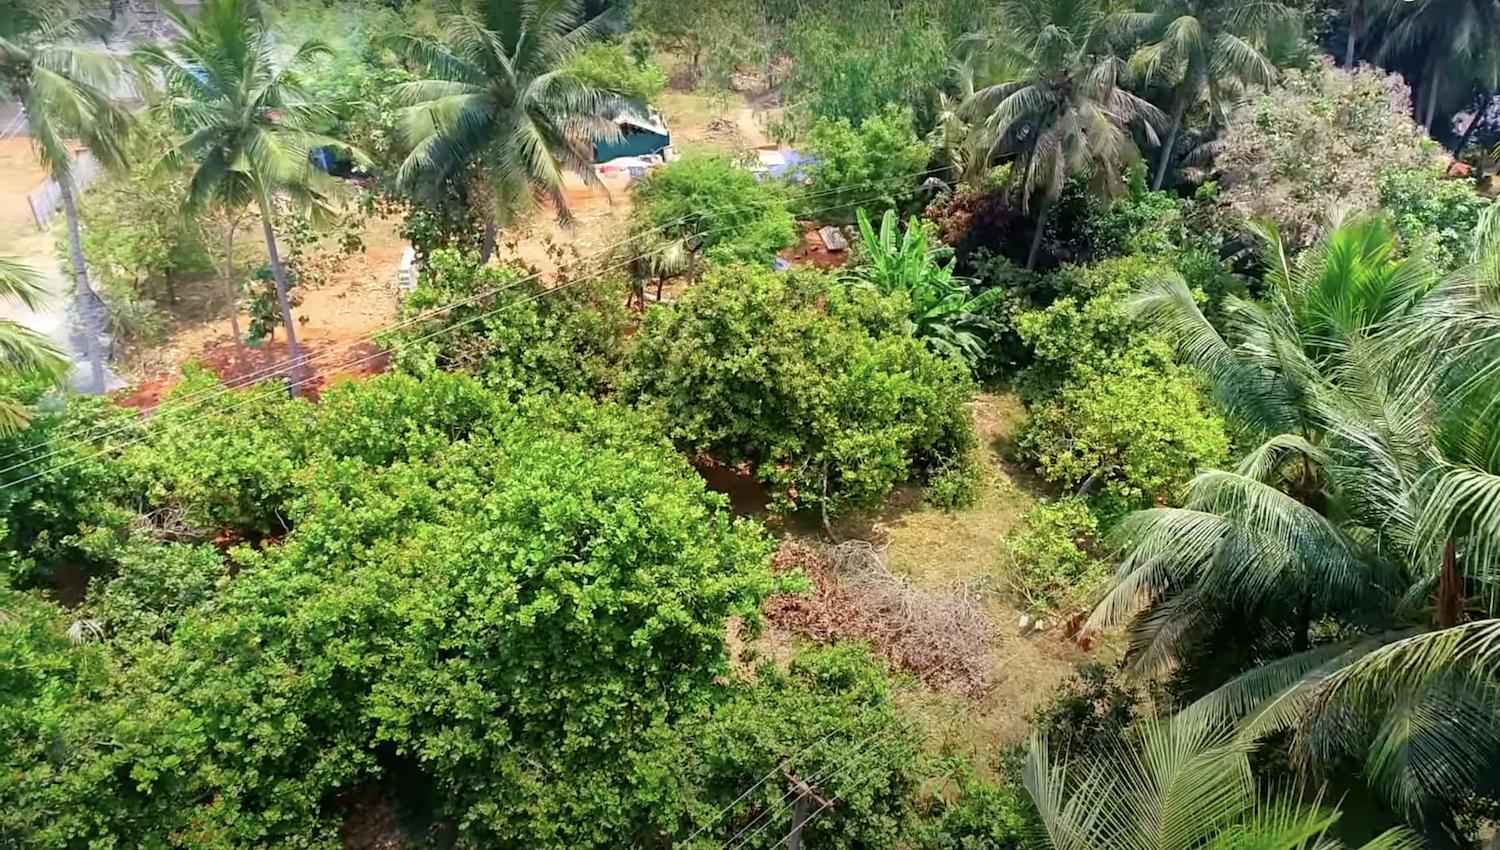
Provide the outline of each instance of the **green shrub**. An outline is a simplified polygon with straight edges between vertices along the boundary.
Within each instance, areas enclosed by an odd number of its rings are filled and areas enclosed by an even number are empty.
[[[876,215],[887,209],[913,211],[913,190],[922,180],[920,173],[931,159],[931,150],[917,135],[910,109],[891,106],[856,127],[847,119],[820,119],[813,125],[805,145],[807,152],[818,161],[811,171],[808,190],[817,194],[802,201],[804,215],[826,221],[849,222],[854,220],[856,210],[862,207]]]
[[[609,42],[595,42],[586,46],[573,57],[566,69],[569,75],[601,91],[612,92],[642,103],[651,103],[666,89],[668,82],[667,74],[653,62],[637,60],[625,45]]]
[[[1391,169],[1382,174],[1379,183],[1381,207],[1389,212],[1392,222],[1408,251],[1418,253],[1443,272],[1451,271],[1468,262],[1473,246],[1480,215],[1491,202],[1476,191],[1474,183],[1468,180],[1444,180],[1437,167],[1420,169]]]
[[[1035,807],[1024,789],[1013,781],[989,782],[975,775],[971,766],[961,763],[955,765],[942,794],[930,794],[924,802],[923,817],[912,845],[920,850],[1024,850],[1033,846],[1031,839],[1037,826]]]
[[[1036,463],[1045,479],[1087,495],[1107,497],[1106,515],[1170,500],[1198,470],[1219,467],[1229,461],[1229,441],[1222,419],[1212,411],[1196,382],[1184,373],[1152,368],[1135,363],[1123,363],[1113,368],[1079,373],[1054,396],[1033,405],[1018,443],[1023,455]]]
[[[1119,672],[1096,662],[1079,664],[1071,678],[1058,687],[1047,702],[1033,712],[1030,718],[1033,730],[1045,739],[1051,751],[1079,760],[1111,755],[1127,742],[1130,729],[1142,715],[1142,694],[1124,682]]]
[[[956,457],[948,459],[940,466],[933,470],[923,492],[924,499],[930,504],[941,509],[952,510],[969,507],[975,504],[985,483],[984,468],[976,453],[972,451]]]
[[[307,401],[290,399],[279,381],[264,382],[241,393],[225,393],[213,373],[191,364],[184,369],[185,379],[163,400],[167,408],[139,442],[125,450],[121,460],[129,475],[133,498],[141,513],[164,518],[200,540],[225,530],[252,540],[286,531],[289,504],[302,491],[312,406]],[[186,402],[192,405],[174,413],[171,407]]]
[[[407,323],[383,336],[382,343],[393,350],[396,368],[419,376],[437,370],[462,370],[480,377],[486,385],[512,398],[534,392],[555,392],[602,395],[614,388],[624,355],[623,332],[629,315],[624,305],[625,285],[613,280],[582,280],[550,292],[531,270],[515,264],[481,264],[475,256],[444,248],[434,252],[423,266],[418,287],[405,300],[400,314]]]
[[[1099,528],[1097,520],[1086,502],[1080,499],[1063,499],[1056,501],[1039,503],[1026,514],[1024,527],[1006,539],[1003,545],[1004,555],[1012,586],[1035,610],[1067,609],[1090,603],[1092,592],[1107,574],[1106,565],[1091,551]]]
[[[784,674],[765,664],[753,682],[739,687],[706,718],[687,723],[681,733],[689,742],[690,776],[700,796],[698,825],[711,827],[705,834],[719,846],[733,838],[754,815],[780,804],[786,793],[784,780],[753,787],[763,776],[787,773],[818,780],[822,791],[840,802],[814,819],[803,836],[811,847],[898,849],[910,823],[922,740],[920,734],[901,713],[884,666],[862,646],[839,645],[808,650],[795,657]],[[781,821],[767,828],[766,845],[778,840],[789,827]],[[720,818],[719,809],[728,806],[730,811]]]
[[[626,395],[666,423],[668,436],[685,451],[710,453],[729,463],[745,461],[791,505],[823,504],[832,510],[845,503],[868,505],[880,502],[896,483],[913,478],[969,451],[974,441],[966,407],[972,389],[962,365],[933,354],[905,332],[905,304],[866,288],[828,287],[823,277],[734,266],[714,270],[673,308],[650,311],[639,335],[639,348]]]
[[[778,250],[793,243],[799,234],[787,204],[786,191],[775,183],[758,181],[755,176],[722,157],[690,154],[648,174],[634,190],[635,214],[643,227],[665,228],[665,235],[683,237],[702,234],[704,255],[714,262],[770,263]]]
[[[81,567],[90,575],[109,565],[95,554],[103,540],[123,540],[134,517],[133,506],[122,505],[128,473],[119,460],[119,447],[141,436],[142,427],[134,412],[108,405],[102,398],[70,397],[66,401],[49,396],[45,382],[4,383],[0,395],[34,408],[34,417],[27,427],[0,441],[0,564],[1,582],[22,588],[49,584],[60,567]]]
[[[437,817],[449,819],[466,845],[521,842],[544,847],[614,846],[633,812],[673,813],[630,759],[650,736],[715,704],[729,669],[724,637],[728,616],[753,617],[774,585],[767,564],[771,546],[759,527],[729,519],[690,466],[651,434],[644,420],[617,407],[553,400],[530,403],[474,428],[419,460],[399,459],[383,468],[324,449],[324,435],[345,428],[346,416],[318,417],[305,441],[307,474],[286,512],[290,533],[278,544],[234,550],[235,573],[202,604],[213,562],[206,550],[172,549],[172,564],[153,566],[160,587],[129,557],[120,578],[100,591],[98,605],[141,605],[143,617],[122,632],[172,637],[123,647],[105,697],[83,700],[50,685],[21,710],[25,723],[54,720],[0,765],[0,811],[49,813],[7,827],[25,846],[163,846],[170,840],[203,847],[338,847],[339,811],[326,802],[343,789],[395,777],[434,788]],[[400,376],[343,390],[346,394],[418,394],[424,383]],[[338,409],[401,412],[415,402],[362,405],[346,396]],[[207,453],[203,462],[226,466],[227,458]],[[562,801],[552,821],[537,814]],[[463,377],[437,376],[434,382],[473,382]],[[0,624],[1,647],[12,625]]]
[[[1030,365],[1026,374],[1026,389],[1030,394],[1041,396],[1051,394],[1083,370],[1104,371],[1121,359],[1162,369],[1174,362],[1171,347],[1157,336],[1148,333],[1126,313],[1125,302],[1143,282],[1168,271],[1158,260],[1138,255],[1107,259],[1084,267],[1067,266],[1044,279],[1040,295],[1032,295],[1037,300],[1052,299],[1044,308],[1020,311],[1014,318],[1015,330],[1030,350]]]
[[[179,622],[191,612],[210,604],[229,575],[225,556],[212,545],[161,544],[140,537],[121,547],[117,554],[117,566],[107,580],[98,582],[85,610],[88,617],[98,620],[108,636],[124,644],[132,644],[148,640],[170,640]]]
[[[894,103],[913,109],[920,126],[927,127],[934,112],[936,95],[950,72],[952,56],[949,38],[927,4],[911,4],[893,8],[881,3],[878,8],[860,10],[835,5],[817,15],[803,15],[787,25],[791,69],[785,87],[789,99],[806,115],[847,120],[857,125],[878,115]]]

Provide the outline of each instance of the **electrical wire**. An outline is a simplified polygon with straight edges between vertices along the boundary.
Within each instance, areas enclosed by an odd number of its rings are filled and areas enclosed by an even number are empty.
[[[481,291],[464,299],[431,309],[368,333],[358,338],[301,359],[300,364],[304,369],[309,365],[375,340],[379,336],[439,316],[539,278],[539,272],[520,279]],[[213,389],[203,391],[198,397],[188,396],[174,400],[174,406],[168,410],[154,412],[154,416],[164,417],[192,408],[270,377],[295,364],[282,362],[274,364]],[[746,205],[724,205],[688,214],[615,242],[577,261],[591,260],[608,254],[618,248],[680,224],[696,216],[746,209]],[[912,179],[941,172],[943,168],[930,168],[924,170],[811,193],[802,197],[807,198],[871,188],[887,183]],[[32,458],[0,469],[0,476],[25,466],[41,462],[67,450],[61,449],[52,453]],[[110,431],[85,437],[89,441],[101,439],[132,429],[133,425],[127,424]],[[93,426],[68,434],[49,439],[48,444],[75,439]],[[0,462],[30,451],[30,447],[16,450],[0,457]],[[815,209],[807,212],[820,212],[848,205],[841,203]],[[630,263],[654,252],[646,252],[631,258]],[[702,235],[731,228],[725,227],[706,231]],[[299,387],[305,380],[290,384]]]
[[[652,254],[666,249],[662,246],[615,263],[601,271],[575,278],[557,286],[549,288],[528,299],[508,303],[453,324],[447,325],[416,339],[392,345],[390,349],[377,351],[343,365],[347,368],[355,367],[382,357],[407,346],[422,342],[510,308],[534,301],[546,296],[604,276],[608,272],[625,267]],[[8,489],[49,473],[63,470],[77,464],[102,456],[108,450],[102,450],[93,454],[79,457],[56,467],[50,467],[20,478],[0,484],[0,490]],[[70,450],[71,446],[55,450],[40,457],[31,458],[0,470],[0,475],[30,465],[42,462]],[[309,374],[300,379],[288,381],[283,384],[269,384],[274,389],[291,389],[319,379],[319,375]],[[104,434],[89,438],[94,441],[135,428],[131,422]],[[734,228],[734,225],[726,225],[693,234],[700,237]],[[228,408],[226,412],[235,410],[257,399],[253,394]],[[147,434],[123,442],[114,448],[123,448],[145,440]],[[200,399],[194,407],[222,395],[231,390],[221,390],[206,398]],[[815,213],[846,206],[844,202],[810,210]],[[191,421],[191,416],[167,427],[179,427]],[[505,288],[512,288],[526,279],[508,284]],[[47,443],[61,442],[61,438],[55,438]]]

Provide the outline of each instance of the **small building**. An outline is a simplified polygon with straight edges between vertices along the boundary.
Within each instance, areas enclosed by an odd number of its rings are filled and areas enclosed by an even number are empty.
[[[596,139],[593,143],[594,163],[601,163],[624,157],[643,157],[662,154],[671,144],[671,133],[658,113],[643,114],[634,110],[624,110],[614,119],[621,136],[613,140]]]

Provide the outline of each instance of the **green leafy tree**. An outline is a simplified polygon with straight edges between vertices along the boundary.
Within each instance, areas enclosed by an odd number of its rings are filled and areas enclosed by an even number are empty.
[[[931,150],[917,135],[910,108],[891,107],[869,117],[857,127],[846,119],[821,119],[814,124],[806,140],[806,152],[817,161],[809,176],[808,188],[818,196],[807,204],[817,207],[817,218],[833,221],[849,221],[860,206],[871,209],[895,208],[910,209],[912,190],[922,179],[922,173],[931,158]]]
[[[1442,179],[1436,168],[1423,169],[1398,169],[1385,172],[1380,179],[1379,190],[1381,207],[1388,212],[1406,250],[1419,254],[1440,273],[1450,273],[1468,263],[1475,252],[1481,214],[1494,203],[1477,192],[1471,181]]]
[[[396,367],[418,375],[435,370],[462,369],[480,377],[486,385],[515,398],[530,392],[555,392],[601,395],[616,387],[625,361],[624,332],[628,314],[621,298],[625,289],[619,280],[566,282],[558,291],[549,291],[531,270],[515,265],[480,265],[475,258],[447,249],[435,252],[424,265],[418,287],[406,298],[402,310],[407,322],[381,340],[395,351]]]
[[[6,664],[7,676],[58,678],[47,687],[21,682],[0,698],[0,722],[33,730],[7,739],[0,825],[28,846],[61,847],[79,838],[139,846],[191,835],[219,846],[337,846],[340,814],[325,804],[339,790],[397,775],[421,778],[433,791],[434,816],[452,820],[462,841],[554,847],[613,846],[622,834],[677,834],[693,793],[677,727],[711,713],[728,698],[727,618],[753,618],[775,584],[767,566],[772,545],[758,525],[731,520],[694,471],[628,409],[553,399],[518,407],[465,375],[436,374],[422,380],[392,374],[332,388],[319,405],[281,398],[261,417],[224,418],[183,433],[180,423],[161,423],[206,483],[245,472],[241,449],[282,440],[303,453],[286,491],[264,493],[283,521],[276,537],[229,552],[131,539],[89,608],[115,657],[96,670],[107,682],[63,671],[39,646],[36,664]],[[722,717],[715,741],[758,721],[766,737],[730,756],[703,754],[704,778],[741,791],[745,775],[794,752],[777,730],[800,729],[798,743],[816,737],[793,701],[779,719]],[[878,692],[828,682],[819,711],[859,720],[848,734],[874,733],[891,724]],[[885,792],[909,788],[910,740],[890,743]],[[180,504],[204,517],[237,499],[205,488],[176,490]],[[819,667],[820,675],[870,678],[853,660]],[[279,412],[293,413],[306,428],[289,440]],[[134,479],[154,478],[145,456],[131,456]],[[9,616],[0,625],[0,648],[20,638]],[[873,812],[902,807],[899,797],[859,804]],[[52,617],[36,640],[62,638]],[[804,754],[816,766],[833,752]]]
[[[657,229],[662,235],[680,240],[695,256],[700,251],[712,260],[769,263],[777,251],[793,243],[798,232],[783,189],[771,183],[757,181],[753,174],[722,157],[690,154],[648,174],[634,189],[635,214],[641,226]]]
[[[484,214],[485,230],[482,258],[492,256],[498,232],[534,209],[537,198],[547,198],[563,221],[572,220],[563,189],[563,172],[572,171],[589,183],[596,183],[591,140],[617,137],[618,131],[606,114],[618,105],[616,98],[566,71],[582,50],[603,36],[607,17],[579,23],[583,0],[539,4],[525,0],[446,0],[436,6],[435,33],[398,36],[391,43],[429,76],[400,85],[397,95],[408,103],[403,130],[412,150],[398,170],[398,181],[419,196],[424,185],[467,182]]]
[[[1126,26],[1147,42],[1131,56],[1131,68],[1146,80],[1169,86],[1171,105],[1151,188],[1161,190],[1174,153],[1175,144],[1185,114],[1204,100],[1214,113],[1229,105],[1244,85],[1271,86],[1277,71],[1258,43],[1268,30],[1296,19],[1295,8],[1275,2],[1235,3],[1228,0],[1155,0],[1145,12],[1128,15]]]
[[[862,207],[858,212],[858,222],[867,259],[848,272],[848,279],[871,286],[886,295],[903,294],[912,306],[908,326],[911,334],[927,343],[933,350],[946,356],[959,358],[972,369],[985,355],[985,342],[992,329],[984,314],[986,308],[1004,293],[995,288],[977,296],[970,294],[971,281],[955,275],[951,249],[941,245],[930,247],[927,225],[918,219],[910,221],[898,241],[899,226],[894,210],[886,210],[878,234]]]
[[[1066,384],[1056,396],[1030,408],[1030,415],[1018,442],[1024,455],[1035,461],[1044,477],[1082,495],[1101,494],[1111,512],[1170,500],[1196,471],[1222,463],[1229,455],[1229,439],[1223,423],[1209,407],[1190,376],[1126,362],[1096,373],[1084,369]]]
[[[653,103],[665,90],[668,82],[665,72],[651,61],[639,61],[631,55],[626,45],[610,42],[594,42],[573,56],[568,66],[569,75],[598,90],[613,93],[641,104]]]
[[[1140,155],[1131,132],[1138,127],[1154,143],[1155,129],[1167,122],[1157,108],[1123,87],[1124,62],[1109,52],[1106,42],[1110,8],[1094,0],[1007,0],[1001,8],[1008,30],[991,38],[993,49],[1015,53],[1020,74],[976,90],[965,107],[974,118],[975,166],[987,167],[1013,158],[1012,185],[1024,209],[1036,211],[1036,231],[1027,260],[1028,269],[1035,266],[1050,210],[1070,176],[1085,175],[1105,194],[1115,191],[1125,165]]]
[[[1093,549],[1094,539],[1098,533],[1098,520],[1083,499],[1062,499],[1051,502],[1042,502],[1027,512],[1023,529],[1005,539],[1003,546],[1004,562],[1010,573],[1010,586],[1036,610],[1067,609],[1089,600],[1107,575],[1104,564]]]
[[[0,373],[9,379],[40,379],[54,381],[66,374],[69,364],[65,354],[45,337],[10,319],[0,319]],[[45,302],[48,294],[41,278],[33,269],[11,258],[0,256],[0,301],[17,302],[34,310]],[[30,419],[27,406],[0,395],[0,438],[8,437],[26,426]]]
[[[68,227],[70,260],[76,287],[76,300],[84,325],[85,355],[90,367],[90,390],[96,394],[105,392],[105,354],[101,337],[104,328],[99,302],[90,282],[76,198],[74,140],[81,144],[101,166],[111,170],[123,167],[131,119],[115,100],[125,79],[119,60],[105,49],[89,46],[101,21],[60,0],[43,0],[33,3],[7,4],[0,25],[0,86],[22,109],[36,154],[44,168],[59,187]]]
[[[258,211],[289,350],[294,392],[308,377],[297,337],[288,271],[278,244],[278,199],[285,199],[299,205],[316,203],[333,191],[329,177],[313,166],[313,151],[326,146],[348,149],[343,143],[316,132],[329,115],[326,105],[310,99],[303,74],[315,58],[329,51],[319,42],[283,45],[268,28],[260,4],[251,0],[207,0],[191,15],[177,8],[168,10],[184,35],[169,45],[146,45],[136,50],[139,60],[162,76],[167,96],[160,105],[184,137],[168,153],[164,162],[189,167],[188,200],[196,208],[215,208],[229,213],[252,205]]]
[[[950,70],[950,39],[938,20],[924,4],[873,0],[853,6],[834,5],[797,17],[783,25],[788,31],[786,51],[792,66],[785,86],[800,110],[817,119],[846,120],[857,126],[886,112],[893,105],[911,110],[922,130],[929,128],[935,114],[937,94]]]
[[[791,505],[820,505],[829,513],[845,505],[878,503],[898,483],[967,453],[974,441],[964,405],[972,389],[962,364],[935,355],[906,333],[907,307],[900,299],[884,297],[867,288],[830,287],[819,277],[738,266],[715,268],[672,309],[650,311],[638,337],[639,347],[624,395],[665,422],[668,436],[683,450],[710,454],[731,465],[746,462]]]

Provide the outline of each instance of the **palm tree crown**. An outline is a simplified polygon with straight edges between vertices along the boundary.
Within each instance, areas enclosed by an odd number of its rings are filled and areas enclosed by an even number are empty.
[[[9,377],[57,379],[66,373],[69,364],[65,355],[46,338],[12,320],[0,319],[0,375]],[[11,258],[0,256],[0,301],[14,301],[36,309],[46,298],[47,293],[40,277],[34,270]],[[25,407],[0,396],[0,437],[9,436],[24,426],[30,417]]]
[[[603,35],[604,17],[582,22],[583,0],[446,0],[439,5],[435,34],[398,37],[394,45],[419,65],[429,77],[402,85],[398,95],[412,105],[405,115],[405,132],[413,149],[398,171],[399,182],[415,190],[425,182],[462,180],[470,184],[485,206],[487,256],[493,249],[496,230],[532,210],[537,197],[548,199],[565,222],[570,216],[563,189],[563,172],[571,170],[590,182],[598,180],[593,167],[592,140],[618,133],[606,114],[621,103],[615,96],[593,89],[563,71],[578,50]]]
[[[104,352],[101,338],[102,319],[83,253],[73,174],[75,143],[84,146],[104,168],[115,169],[123,166],[131,118],[114,100],[122,79],[120,63],[106,51],[87,46],[103,25],[99,18],[77,15],[71,4],[41,0],[35,3],[9,4],[0,16],[0,87],[21,106],[38,159],[59,186],[69,230],[69,242],[78,306],[83,319],[85,353],[91,369],[91,389],[98,394],[105,390]]]
[[[279,42],[268,29],[257,0],[207,0],[193,17],[176,8],[170,12],[185,35],[170,46],[147,45],[136,52],[140,62],[162,75],[165,95],[159,104],[183,136],[162,161],[164,166],[190,166],[189,201],[195,207],[213,206],[232,212],[253,204],[260,214],[290,352],[294,388],[306,380],[290,302],[286,271],[279,254],[275,229],[276,200],[310,203],[326,197],[334,189],[331,179],[313,165],[313,150],[329,145],[359,154],[341,142],[316,132],[329,115],[327,107],[311,100],[301,75],[311,60],[328,52],[326,45],[313,41],[292,45]]]
[[[1234,0],[1155,0],[1148,11],[1121,15],[1122,29],[1133,31],[1147,42],[1132,55],[1131,68],[1149,82],[1161,82],[1172,88],[1170,116],[1152,188],[1161,189],[1185,112],[1206,98],[1212,110],[1223,108],[1235,87],[1245,84],[1271,85],[1275,77],[1275,67],[1256,43],[1270,27],[1293,20],[1296,13],[1289,7],[1272,0],[1239,3]]]
[[[1070,176],[1087,175],[1106,193],[1118,189],[1124,164],[1139,155],[1131,129],[1139,127],[1154,145],[1156,128],[1166,122],[1158,109],[1123,87],[1124,63],[1107,49],[1106,38],[1111,18],[1108,7],[1097,0],[1007,0],[1001,7],[1009,30],[993,40],[995,50],[1016,52],[1015,66],[1025,68],[1017,77],[978,89],[968,100],[967,110],[976,117],[976,164],[987,166],[1008,157],[1014,160],[1012,179],[1024,207],[1038,206],[1038,229],[1027,265],[1034,266],[1047,213]]]

